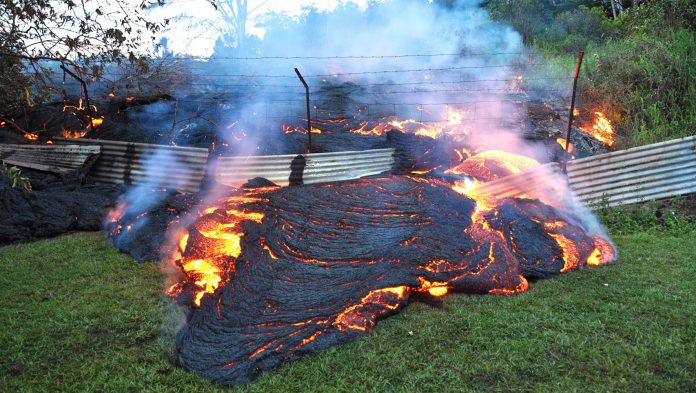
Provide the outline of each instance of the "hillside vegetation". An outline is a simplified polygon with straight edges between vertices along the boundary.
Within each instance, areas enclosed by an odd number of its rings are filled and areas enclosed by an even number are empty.
[[[566,60],[563,64],[571,64],[579,51],[585,51],[586,55],[579,86],[579,100],[582,107],[589,111],[602,110],[618,126],[616,147],[621,149],[695,134],[696,126],[696,25],[696,3],[690,0],[615,1],[616,20],[611,10],[609,1],[583,0],[552,1],[546,0],[488,0],[484,4],[494,18],[510,24],[522,34],[527,44],[540,52],[546,58]]]

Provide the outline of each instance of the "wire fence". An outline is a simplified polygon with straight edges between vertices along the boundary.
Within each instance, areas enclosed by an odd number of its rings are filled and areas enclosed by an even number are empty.
[[[493,52],[489,53],[422,53],[374,55],[221,57],[207,58],[170,56],[156,61],[174,63],[186,78],[176,84],[182,93],[181,100],[190,100],[189,107],[198,105],[204,109],[214,108],[236,112],[241,116],[270,123],[306,117],[304,90],[290,66],[286,72],[268,72],[283,66],[278,62],[284,60],[296,62],[300,60],[341,62],[350,61],[351,65],[345,71],[310,73],[302,75],[310,81],[311,91],[312,116],[318,119],[356,118],[375,120],[385,118],[408,118],[423,123],[439,123],[452,121],[452,108],[458,109],[458,119],[467,121],[501,123],[514,121],[524,105],[527,87],[531,93],[564,97],[570,94],[572,76],[566,60],[539,60],[521,52]],[[398,67],[373,69],[367,63],[362,71],[354,63],[385,59],[410,59],[453,58],[471,63],[462,65],[402,68]],[[108,81],[121,81],[135,91],[135,86],[161,83],[160,80],[133,80],[130,69],[107,70],[103,76]],[[239,70],[266,70],[255,72]]]

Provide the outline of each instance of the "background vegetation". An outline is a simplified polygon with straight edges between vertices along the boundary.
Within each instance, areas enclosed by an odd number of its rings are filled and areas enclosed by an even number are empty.
[[[527,44],[541,52],[544,57],[566,59],[571,63],[579,51],[586,51],[583,73],[580,80],[580,102],[589,111],[601,110],[606,113],[615,124],[619,124],[617,148],[624,148],[692,135],[696,129],[696,29],[696,2],[685,0],[614,1],[617,18],[613,18],[610,1],[576,0],[521,0],[517,1],[489,0],[484,4],[494,18],[509,23],[522,34]]]

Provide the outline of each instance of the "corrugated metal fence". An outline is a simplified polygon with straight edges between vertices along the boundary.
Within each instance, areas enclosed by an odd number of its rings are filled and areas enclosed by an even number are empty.
[[[692,193],[696,192],[696,138],[692,136],[669,141],[570,161],[567,168],[569,185],[581,201],[592,204],[604,201],[608,207]],[[101,155],[90,172],[96,180],[113,183],[141,183],[158,176],[183,191],[196,191],[204,175],[208,154],[207,149],[79,139],[70,139],[62,142],[102,145]],[[305,184],[353,179],[390,171],[393,161],[393,148],[353,152],[305,154],[303,178]],[[215,179],[225,184],[239,185],[254,177],[263,177],[280,185],[287,185],[295,155],[279,155],[281,156],[223,157],[219,159],[215,173]],[[521,195],[533,185],[540,183],[539,179],[557,171],[557,165],[544,165],[528,171],[479,186],[479,191],[502,196]]]
[[[77,143],[102,145],[101,155],[90,171],[90,176],[98,181],[116,184],[151,184],[156,186],[171,187],[187,192],[197,192],[204,177],[208,160],[208,149],[147,144],[102,140],[55,138],[62,143]],[[388,172],[392,169],[394,149],[375,149],[375,150],[301,154],[304,161],[296,170],[301,173],[302,183],[307,184],[347,180]],[[288,185],[293,162],[299,155],[275,155],[271,156],[247,156],[219,157],[214,164],[213,173],[217,182],[238,187],[254,177],[262,177],[282,186]]]
[[[301,174],[302,182],[306,184],[339,181],[359,178],[391,171],[394,160],[393,157],[394,149],[376,149],[363,151],[350,151],[296,155],[257,156],[241,157],[220,157],[217,162],[217,167],[215,171],[217,181],[223,184],[234,185],[240,185],[250,178],[263,177],[279,185],[284,186],[288,185],[293,166]]]
[[[62,174],[66,174],[81,169],[88,160],[99,155],[101,150],[99,145],[90,146],[72,145],[62,145],[4,144],[0,144],[0,161],[7,164],[20,166],[34,169]]]
[[[208,149],[115,141],[103,140],[54,138],[57,142],[95,145],[101,145],[101,154],[89,172],[89,176],[97,181],[114,184],[152,184],[153,186],[170,187],[186,192],[194,192],[198,190],[204,175],[208,154]]]
[[[570,186],[579,198],[588,204],[603,201],[609,206],[616,206],[692,193],[696,191],[696,137],[692,136],[576,160],[569,162],[567,169]]]
[[[616,206],[687,194],[696,192],[696,138],[693,136],[570,161],[567,166],[568,183],[578,199],[589,205]],[[558,183],[563,181],[559,175],[560,169],[557,164],[545,164],[520,173],[477,186],[477,192],[502,197],[512,197],[526,194],[535,197],[550,197],[563,192]]]

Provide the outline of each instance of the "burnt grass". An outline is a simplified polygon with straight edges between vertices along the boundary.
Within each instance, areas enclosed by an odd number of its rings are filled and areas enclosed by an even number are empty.
[[[156,264],[141,264],[116,251],[99,233],[78,233],[32,243],[0,247],[0,317],[3,323],[0,339],[0,391],[217,391],[221,392],[316,391],[460,391],[469,392],[512,391],[556,392],[561,391],[629,391],[633,392],[694,391],[696,381],[696,265],[696,237],[691,233],[639,232],[614,236],[621,258],[611,266],[568,273],[556,279],[531,282],[531,291],[508,297],[451,294],[431,305],[411,299],[411,305],[395,316],[382,321],[361,339],[286,364],[246,385],[231,389],[217,386],[177,366],[173,337],[181,318],[171,301],[162,297],[163,279]]]

